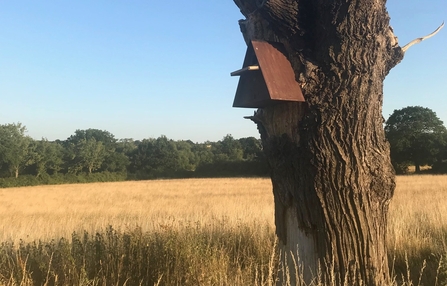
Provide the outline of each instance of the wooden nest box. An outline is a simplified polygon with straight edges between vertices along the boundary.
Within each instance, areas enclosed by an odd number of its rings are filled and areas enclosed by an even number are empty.
[[[232,72],[230,76],[240,76],[235,98],[233,103],[233,107],[255,108],[262,108],[276,103],[282,101],[294,101],[305,102],[299,83],[295,79],[295,75],[291,64],[283,53],[283,48],[281,44],[253,40],[249,46],[248,46],[242,69]]]

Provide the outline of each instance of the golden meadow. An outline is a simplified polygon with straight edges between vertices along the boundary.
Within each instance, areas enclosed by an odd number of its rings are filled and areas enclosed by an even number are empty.
[[[232,179],[201,179],[167,180],[61,185],[0,189],[0,285],[274,285],[278,267],[276,257],[272,187],[269,179]],[[447,269],[446,265],[447,245],[447,176],[398,176],[396,191],[390,207],[388,239],[390,265],[394,280],[393,285],[447,285]]]

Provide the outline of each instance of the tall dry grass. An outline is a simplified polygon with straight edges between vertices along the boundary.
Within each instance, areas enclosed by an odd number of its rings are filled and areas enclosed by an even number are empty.
[[[0,258],[0,264],[8,267],[8,271],[0,271],[0,281],[12,284],[25,281],[23,285],[29,285],[33,281],[44,283],[64,285],[178,285],[264,285],[273,279],[268,275],[270,258],[274,254],[273,211],[270,181],[262,179],[196,179],[188,180],[150,181],[37,187],[0,190],[0,222],[3,231],[0,240],[15,242],[0,247],[0,252],[8,253],[6,259]],[[71,245],[66,239],[60,240],[61,236],[72,240]],[[19,249],[15,254],[12,245]],[[27,243],[36,240],[41,242]]]
[[[188,179],[184,180],[167,180],[123,182],[46,186],[0,189],[0,241],[30,241],[38,239],[45,240],[61,237],[69,237],[73,231],[84,231],[92,232],[103,230],[110,225],[117,229],[132,229],[138,225],[144,231],[152,231],[166,226],[179,228],[187,224],[212,227],[216,220],[222,220],[231,227],[240,224],[267,224],[273,227],[273,201],[270,181],[266,179]]]
[[[105,278],[106,269],[97,270],[105,277],[96,281],[110,281],[111,277],[119,277],[119,269],[126,255],[133,255],[135,263],[149,255],[147,251],[158,251],[160,257],[153,262],[158,267],[153,276],[160,279],[160,285],[197,285],[251,285],[272,285],[271,265],[273,233],[273,202],[270,179],[189,179],[185,180],[169,180],[49,186],[22,188],[0,189],[0,241],[24,245],[35,240],[48,241],[64,238],[79,240],[82,247],[81,261],[99,246],[120,248],[124,252],[141,243],[148,244],[147,248],[131,250],[133,254],[112,254],[117,258],[115,267],[109,266],[109,278]],[[439,262],[447,255],[447,176],[424,176],[398,176],[395,195],[390,206],[388,240],[390,258],[397,285],[444,285],[447,281],[447,267]],[[73,255],[73,246],[65,245],[66,240],[62,240],[62,244],[35,244],[34,250],[67,248],[68,256]],[[76,280],[79,285],[97,285],[89,277],[84,284]],[[46,261],[51,262],[52,253],[48,253]],[[16,276],[22,279],[32,279],[26,275]],[[77,276],[87,275],[96,276],[94,272]],[[82,233],[90,235],[82,238]]]
[[[431,283],[426,285],[434,285],[438,271],[441,271],[441,277],[446,283],[441,285],[447,285],[446,275],[447,275],[446,257],[447,253],[447,175],[412,175],[410,176],[398,176],[396,191],[390,206],[388,229],[388,248],[394,262],[394,270],[398,275],[398,279],[403,272],[407,278],[411,277],[413,281],[418,281],[420,276]],[[422,274],[416,269],[426,268]],[[445,263],[437,270],[441,260]],[[407,274],[407,269],[412,269],[411,273]]]

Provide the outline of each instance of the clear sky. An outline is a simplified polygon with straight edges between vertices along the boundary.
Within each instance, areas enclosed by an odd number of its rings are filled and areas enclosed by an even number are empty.
[[[77,129],[95,128],[111,132],[117,139],[126,138],[142,139],[164,135],[174,140],[189,139],[195,142],[216,141],[231,133],[236,138],[252,136],[258,137],[256,126],[242,117],[253,114],[253,109],[241,109],[231,108],[239,77],[229,77],[231,72],[241,67],[246,47],[239,30],[238,20],[243,18],[233,1],[175,0],[168,1],[142,0],[82,0],[70,1],[0,0],[0,124],[20,122],[27,126],[28,134],[34,138],[66,139]],[[409,49],[403,62],[391,71],[385,82],[384,97],[384,117],[388,118],[393,111],[413,104],[431,108],[447,125],[447,27],[437,35]],[[392,26],[401,46],[416,38],[430,33],[447,18],[447,0],[389,0],[387,4]]]

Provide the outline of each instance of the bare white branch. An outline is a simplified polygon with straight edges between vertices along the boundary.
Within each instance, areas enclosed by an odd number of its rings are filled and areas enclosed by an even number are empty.
[[[412,46],[421,42],[422,41],[427,39],[433,36],[439,32],[444,26],[444,21],[435,31],[430,34],[420,38],[418,38],[410,42],[402,48],[402,51],[405,52]]]

